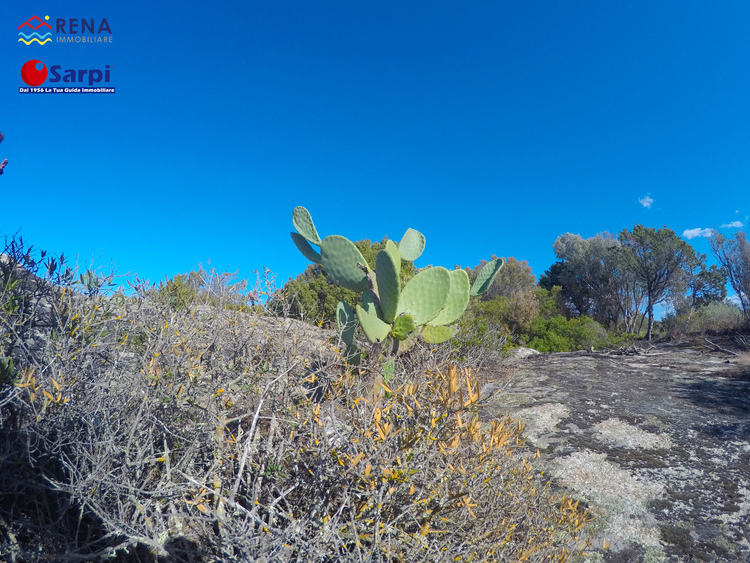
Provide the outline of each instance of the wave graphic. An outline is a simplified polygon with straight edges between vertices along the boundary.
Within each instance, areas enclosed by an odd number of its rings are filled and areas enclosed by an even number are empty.
[[[46,44],[46,42],[50,42],[53,40],[49,37],[47,37],[44,41],[40,41],[40,39],[38,38],[33,38],[30,40],[26,40],[20,37],[17,41],[25,43],[27,46],[34,42],[36,42],[42,45]]]
[[[18,35],[23,37],[28,40],[32,40],[30,39],[37,36],[40,40],[46,37],[51,37],[52,35],[51,33],[47,32],[46,34],[42,35],[40,33],[36,32],[27,35],[22,32],[21,31]]]

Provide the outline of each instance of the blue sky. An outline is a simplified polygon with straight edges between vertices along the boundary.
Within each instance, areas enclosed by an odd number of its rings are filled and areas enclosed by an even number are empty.
[[[189,0],[178,5],[155,2],[108,3],[89,1],[8,2],[3,6],[0,69],[0,157],[10,161],[1,179],[3,236],[19,231],[34,246],[67,255],[156,281],[207,264],[253,279],[252,271],[267,266],[283,281],[301,272],[308,263],[291,242],[291,210],[298,204],[310,209],[321,236],[340,234],[353,239],[399,238],[409,226],[424,232],[428,246],[416,265],[473,266],[494,254],[528,261],[538,276],[555,261],[551,243],[565,231],[589,237],[603,231],[618,232],[638,223],[692,235],[708,228],[748,223],[750,206],[750,3],[743,1],[584,2],[580,1],[478,2],[228,1],[215,5]],[[21,66],[30,59],[77,70],[110,68],[114,94],[19,94]],[[18,43],[18,26],[33,16],[108,21],[113,43]],[[708,239],[698,236],[689,240],[699,252],[708,253]],[[730,237],[737,227],[721,228]]]

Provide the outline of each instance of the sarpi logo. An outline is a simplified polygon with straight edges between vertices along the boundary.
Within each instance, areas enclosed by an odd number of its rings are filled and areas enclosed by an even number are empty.
[[[52,27],[45,21],[35,15],[18,27],[19,31],[19,37],[18,42],[24,42],[27,46],[35,42],[42,45],[52,41]],[[49,16],[45,16],[45,20],[49,20]],[[42,33],[38,32],[41,28]]]
[[[49,67],[49,72],[46,65],[40,60],[32,59],[23,64],[21,71],[21,76],[23,80],[28,86],[35,87],[40,86],[46,82],[49,75],[49,83],[84,84],[86,81],[88,86],[92,86],[101,82],[109,83],[111,66],[105,65],[104,70],[98,69],[68,69],[62,70],[62,65],[53,65]]]
[[[112,43],[112,32],[106,17],[99,20],[92,18],[56,18],[54,30],[57,43]],[[35,15],[19,26],[19,41],[29,46],[34,42],[43,45],[53,41],[52,36],[53,27],[49,24],[50,16],[46,15],[43,20]]]

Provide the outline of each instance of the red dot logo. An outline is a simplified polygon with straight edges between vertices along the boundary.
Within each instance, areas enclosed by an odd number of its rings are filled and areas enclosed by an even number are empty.
[[[23,66],[21,70],[21,77],[26,84],[30,86],[39,86],[46,81],[48,73],[47,68],[44,63],[38,60],[28,60]],[[41,64],[41,68],[37,67]]]

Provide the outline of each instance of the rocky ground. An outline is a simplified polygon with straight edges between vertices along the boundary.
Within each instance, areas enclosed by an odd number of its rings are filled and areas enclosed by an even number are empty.
[[[580,561],[633,563],[646,562],[750,561],[750,356],[732,338],[659,344],[648,350],[636,351],[541,354],[517,359],[493,373],[495,381],[484,388],[486,392],[497,391],[484,411],[486,418],[510,414],[526,423],[528,444],[542,453],[540,467],[559,486],[586,503],[596,519],[588,528],[594,549]]]

